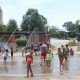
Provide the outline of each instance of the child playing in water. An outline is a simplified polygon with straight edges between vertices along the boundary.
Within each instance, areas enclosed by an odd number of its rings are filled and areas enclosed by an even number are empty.
[[[64,61],[63,63],[64,59],[64,56],[62,51],[61,53],[61,48],[58,48],[58,54],[60,65],[60,71],[62,66],[63,68],[64,66]]]
[[[45,64],[45,59],[46,55],[47,45],[46,44],[42,44],[40,48],[41,54],[41,61],[40,65],[42,65],[43,61]]]
[[[21,50],[22,54],[22,58],[24,56],[25,48],[24,46]]]
[[[8,49],[5,49],[7,50],[3,53],[4,55],[4,63],[6,63],[8,55]]]
[[[31,64],[33,60],[32,52],[30,47],[28,47],[26,51],[25,57],[26,56],[27,68],[27,79],[29,76],[29,70],[31,73],[31,77],[33,77],[33,72],[32,71]]]
[[[70,55],[73,56],[74,54],[74,52],[72,48],[70,50]]]
[[[49,66],[50,68],[52,58],[53,56],[53,54],[51,46],[50,45],[47,51],[46,58],[47,66]]]

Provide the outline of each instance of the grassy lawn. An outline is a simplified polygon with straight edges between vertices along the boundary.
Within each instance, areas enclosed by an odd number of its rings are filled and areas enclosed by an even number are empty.
[[[66,45],[71,46],[77,46],[77,43],[69,43]]]

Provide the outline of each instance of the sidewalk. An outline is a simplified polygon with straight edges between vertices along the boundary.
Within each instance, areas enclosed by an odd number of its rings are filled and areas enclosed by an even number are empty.
[[[49,74],[47,75],[48,74],[44,75],[35,75],[34,77],[30,78],[25,78],[24,79],[25,75],[21,76],[0,76],[0,80],[7,80],[5,79],[10,80],[80,80],[80,76],[79,75],[77,76],[73,75],[75,76],[70,76],[72,75],[69,76],[65,75],[57,76]]]
[[[33,71],[34,71],[34,77],[30,77],[30,78],[24,78],[26,76],[26,73],[25,74],[23,73],[25,69],[24,69],[24,66],[25,64],[20,64],[21,61],[16,62],[16,64],[11,64],[11,62],[8,62],[8,64],[5,67],[4,69],[6,70],[8,68],[9,70],[7,70],[8,72],[4,74],[0,74],[0,80],[6,80],[7,79],[7,80],[80,80],[80,71],[78,70],[79,72],[78,73],[75,73],[76,72],[76,69],[75,69],[76,67],[70,70],[71,67],[69,67],[68,72],[66,71],[59,72],[57,73],[55,71],[59,70],[58,65],[56,62],[58,60],[56,59],[56,55],[55,56],[54,64],[57,64],[53,66],[54,69],[53,69],[53,72],[52,71],[50,73],[47,73],[48,70],[49,68],[46,69],[46,73],[44,73],[44,71],[45,69],[44,68],[42,69],[43,70],[43,73],[40,72],[41,71],[39,63],[37,63],[38,59],[37,57],[35,57],[35,61],[34,62],[36,61],[36,65],[33,66]],[[77,62],[79,64],[77,61],[77,60],[75,62],[74,61],[70,64],[70,62],[68,66],[71,66],[71,64],[72,64],[72,66],[74,67],[75,64],[74,63],[76,63]],[[19,73],[19,74],[17,72],[19,68],[19,70],[23,70],[23,71],[21,72],[21,74]],[[2,69],[3,70],[3,68],[2,68],[4,65],[1,67],[0,65],[0,69]],[[71,71],[71,73],[69,73],[69,71]],[[79,56],[78,59],[80,59]],[[20,66],[23,66],[23,67],[20,67]],[[14,72],[15,74],[12,73]],[[75,56],[77,58],[77,56]],[[79,67],[79,65],[77,65]],[[72,72],[71,70],[73,70]],[[10,71],[11,73],[9,73]],[[18,63],[19,62],[19,64]],[[75,58],[74,58],[75,59]],[[35,64],[35,63],[34,63]],[[73,64],[72,64],[73,63]],[[73,65],[74,64],[74,65]],[[35,68],[34,68],[35,67]],[[45,67],[46,68],[46,67]],[[6,69],[5,69],[6,68]],[[17,68],[17,69],[16,69]],[[56,69],[57,68],[57,69]],[[14,69],[14,70],[13,69]],[[16,69],[16,70],[15,70]],[[24,70],[23,69],[24,69]],[[12,71],[12,72],[11,71]],[[16,71],[16,72],[15,71]],[[74,74],[75,73],[75,74]]]
[[[80,67],[79,63],[80,64],[80,56],[79,57],[76,55],[80,55],[80,54],[79,50],[78,52],[74,46],[75,52],[75,56],[73,57],[71,57],[70,62],[67,64],[68,72],[67,71],[65,72],[66,71],[56,73],[59,69],[59,65],[57,56],[56,55],[57,51],[53,52],[54,56],[54,58],[53,65],[54,63],[53,68],[55,68],[51,70],[51,73],[47,73],[48,71],[48,67],[46,70],[44,68],[42,69],[43,71],[44,72],[44,69],[46,72],[46,73],[43,73],[41,72],[41,68],[39,64],[39,58],[38,57],[40,56],[34,56],[34,65],[32,66],[33,68],[34,73],[34,77],[30,78],[23,78],[26,76],[26,72],[24,75],[25,70],[26,69],[24,69],[26,64],[24,62],[25,56],[22,60],[22,53],[20,52],[14,53],[14,58],[15,56],[14,61],[10,61],[12,60],[10,58],[9,61],[7,65],[5,67],[2,63],[2,68],[0,65],[0,70],[4,71],[2,72],[6,71],[6,73],[1,75],[0,73],[0,80],[7,80],[5,79],[10,80],[80,80]],[[20,71],[19,74],[18,75],[18,70],[21,71],[22,71],[20,75]],[[75,73],[77,69],[78,72],[79,70],[79,72]],[[75,64],[77,64],[78,62],[78,65]],[[20,60],[21,58],[21,62]],[[7,72],[6,70],[7,68]],[[16,74],[13,74],[14,73]]]

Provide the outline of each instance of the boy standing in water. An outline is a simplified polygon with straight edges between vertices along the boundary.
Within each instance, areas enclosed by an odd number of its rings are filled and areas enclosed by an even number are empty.
[[[29,76],[29,70],[31,73],[31,77],[33,77],[33,71],[32,73],[31,63],[33,62],[33,58],[32,53],[34,52],[31,51],[31,47],[28,47],[25,54],[26,58],[27,66],[27,77],[26,75],[27,79]]]
[[[6,49],[6,51],[4,53],[4,62],[5,64],[8,56],[8,49]]]

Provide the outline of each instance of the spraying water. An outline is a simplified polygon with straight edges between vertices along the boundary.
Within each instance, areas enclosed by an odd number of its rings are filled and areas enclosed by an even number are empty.
[[[7,45],[9,41],[12,37],[16,31],[18,29],[16,28],[11,35],[8,40],[4,46],[4,49],[8,48],[6,49],[10,50],[7,46]]]
[[[34,34],[38,34],[36,33],[37,29],[38,28],[34,28],[34,29],[31,34],[26,44],[26,48],[27,46],[31,46],[30,42],[33,35]],[[47,40],[47,42],[51,43],[50,42],[48,35],[48,32],[46,28],[44,29]],[[37,37],[38,39],[38,36]]]
[[[31,34],[26,44],[26,47],[29,46],[30,40],[32,36],[36,29],[35,27]]]
[[[45,27],[46,28],[45,31],[48,42],[49,43],[50,43],[48,35],[48,29]]]

